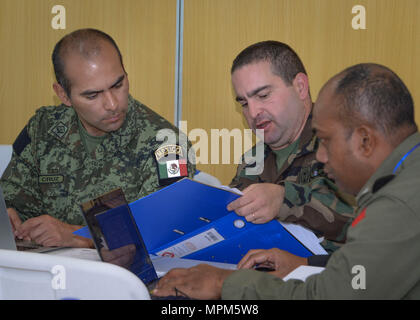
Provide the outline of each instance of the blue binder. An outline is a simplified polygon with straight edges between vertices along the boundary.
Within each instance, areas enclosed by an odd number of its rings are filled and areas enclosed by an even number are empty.
[[[265,224],[255,224],[247,222],[244,218],[226,209],[227,205],[241,196],[229,191],[206,185],[188,178],[185,178],[160,190],[133,202],[128,205],[148,252],[152,254],[169,255],[199,260],[237,264],[250,249],[262,249],[279,248],[302,257],[307,257],[314,254],[283,227],[280,223],[275,220]],[[89,236],[88,230],[84,228],[73,233],[83,236]],[[194,244],[196,239],[205,241],[206,245],[201,247]],[[179,251],[170,250],[175,247],[184,250],[183,255],[178,255]]]
[[[226,208],[230,202],[240,197],[240,195],[221,189],[203,184],[188,178],[185,178],[165,188],[129,204],[134,218],[147,248],[150,253],[156,254],[183,242],[192,252],[182,256],[186,258],[236,264],[251,249],[267,249],[275,247],[288,251],[298,256],[307,257],[313,254],[287,231],[281,224],[274,220],[265,224],[255,224],[247,222],[244,218],[237,215],[233,212],[229,212]],[[214,236],[217,241],[208,241],[208,246],[196,251],[190,247],[195,245],[189,240],[196,236],[203,238]]]

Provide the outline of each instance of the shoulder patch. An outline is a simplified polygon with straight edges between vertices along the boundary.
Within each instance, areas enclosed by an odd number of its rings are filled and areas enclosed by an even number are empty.
[[[157,149],[154,153],[154,156],[156,161],[159,180],[159,185],[164,186],[170,184],[184,177],[188,177],[188,170],[187,159],[184,155],[183,149],[178,145],[167,145]]]
[[[25,126],[18,136],[13,144],[13,149],[16,153],[16,154],[20,156],[20,155],[26,146],[30,143],[31,143],[31,138],[30,138],[28,133],[27,126]]]

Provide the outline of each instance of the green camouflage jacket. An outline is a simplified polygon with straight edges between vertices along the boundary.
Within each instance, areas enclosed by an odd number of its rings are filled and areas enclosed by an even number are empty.
[[[338,250],[334,252],[328,262],[324,271],[316,275],[309,276],[305,281],[291,279],[286,282],[267,273],[250,270],[241,270],[235,272],[224,281],[222,298],[227,299],[416,299],[420,299],[420,251],[417,244],[420,243],[420,197],[418,196],[420,188],[420,133],[415,133],[402,142],[381,165],[357,195],[358,215],[348,230],[346,243]]]
[[[178,138],[178,129],[159,115],[130,96],[128,110],[125,122],[119,130],[107,134],[103,142],[89,155],[86,151],[79,132],[77,115],[73,108],[63,105],[57,106],[41,107],[29,121],[14,143],[11,161],[0,181],[4,193],[7,206],[15,208],[19,213],[22,220],[44,214],[48,214],[67,223],[79,225],[85,224],[79,205],[114,189],[121,187],[129,203],[159,189],[158,168],[154,153],[164,143],[156,140],[156,135],[159,130],[165,128],[172,129]],[[188,161],[188,176],[193,177],[195,169]]]
[[[323,164],[318,162],[315,158],[318,142],[317,137],[313,134],[310,116],[301,134],[298,147],[295,152],[290,155],[288,159],[280,170],[277,169],[275,155],[268,145],[264,145],[264,165],[263,172],[258,175],[246,175],[246,169],[255,166],[255,163],[246,164],[243,156],[242,163],[238,166],[237,174],[229,185],[242,190],[253,183],[273,183],[285,186],[285,196],[282,208],[277,216],[277,220],[300,224],[312,230],[320,237],[337,242],[344,242],[347,229],[354,215],[354,209],[351,205],[352,198],[347,195],[340,194],[332,181],[327,178],[323,171]],[[325,240],[322,244],[327,251],[335,251],[336,245]],[[256,155],[256,145],[250,152]]]

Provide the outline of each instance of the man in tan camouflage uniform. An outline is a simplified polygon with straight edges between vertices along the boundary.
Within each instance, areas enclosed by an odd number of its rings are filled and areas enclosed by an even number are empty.
[[[410,92],[400,78],[392,71],[384,66],[373,64],[360,64],[349,68],[332,78],[321,90],[314,109],[313,125],[321,142],[316,157],[325,164],[325,170],[336,179],[338,186],[352,194],[357,194],[358,214],[348,231],[346,243],[332,254],[324,271],[309,277],[304,281],[293,279],[285,281],[273,274],[251,270],[234,271],[215,268],[204,264],[193,268],[171,270],[159,283],[154,294],[163,295],[173,294],[175,288],[191,297],[209,299],[336,299],[420,299],[420,252],[417,245],[420,241],[420,201],[418,194],[420,187],[420,135],[414,119],[414,104]],[[270,250],[264,250],[268,254],[259,263],[275,262],[276,258]]]
[[[171,129],[176,135],[179,131],[166,120],[130,96],[128,78],[123,65],[121,54],[113,39],[101,31],[90,29],[82,29],[67,35],[56,44],[52,57],[57,80],[53,87],[63,104],[59,106],[41,107],[33,116],[13,144],[13,155],[10,163],[3,175],[1,181],[10,218],[17,237],[32,240],[46,246],[91,246],[91,241],[84,238],[75,236],[71,233],[85,223],[78,205],[116,188],[122,188],[129,202],[133,201],[155,191],[163,185],[177,180],[159,177],[155,151],[162,147],[162,142],[157,140],[156,135],[160,129]],[[168,148],[172,150],[180,150],[175,158],[187,158],[186,141],[184,149]],[[193,176],[194,167],[188,164],[188,175]]]
[[[275,41],[266,41],[252,45],[241,52],[235,59],[231,70],[233,86],[236,94],[236,99],[243,107],[243,113],[251,129],[263,131],[264,145],[263,171],[259,173],[248,173],[258,166],[258,162],[247,163],[245,155],[230,186],[242,189],[245,195],[229,205],[228,209],[232,210],[254,223],[264,223],[276,218],[281,221],[298,223],[311,229],[318,235],[330,240],[341,243],[345,241],[345,235],[353,213],[353,208],[343,200],[332,181],[325,175],[322,164],[315,159],[315,155],[318,143],[311,126],[312,106],[307,75],[304,66],[295,52],[288,45]],[[328,251],[332,251],[338,246],[330,241],[324,241],[323,245]],[[256,154],[257,146],[247,153]]]

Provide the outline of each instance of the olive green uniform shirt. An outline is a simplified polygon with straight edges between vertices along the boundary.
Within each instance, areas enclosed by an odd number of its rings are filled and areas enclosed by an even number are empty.
[[[333,253],[322,273],[308,277],[305,282],[298,280],[290,280],[286,282],[269,274],[252,270],[241,270],[235,272],[224,281],[222,299],[420,299],[420,199],[419,194],[420,186],[420,133],[415,133],[402,142],[381,165],[357,195],[358,215],[348,230],[347,241],[340,249]],[[409,154],[393,174],[394,169],[403,157],[417,145],[419,146]]]
[[[178,129],[152,110],[129,96],[128,109],[125,121],[120,129],[106,134],[102,142],[88,154],[80,134],[77,114],[73,108],[63,105],[57,106],[41,107],[29,121],[14,143],[12,158],[0,181],[4,193],[7,206],[15,208],[23,221],[43,214],[48,214],[64,222],[77,225],[85,224],[79,205],[114,189],[121,187],[129,203],[160,189],[157,165],[153,153],[164,144],[156,139],[157,132],[161,129],[171,129],[178,138]],[[196,170],[188,161],[188,173],[191,178]],[[187,155],[186,149],[183,155]]]

